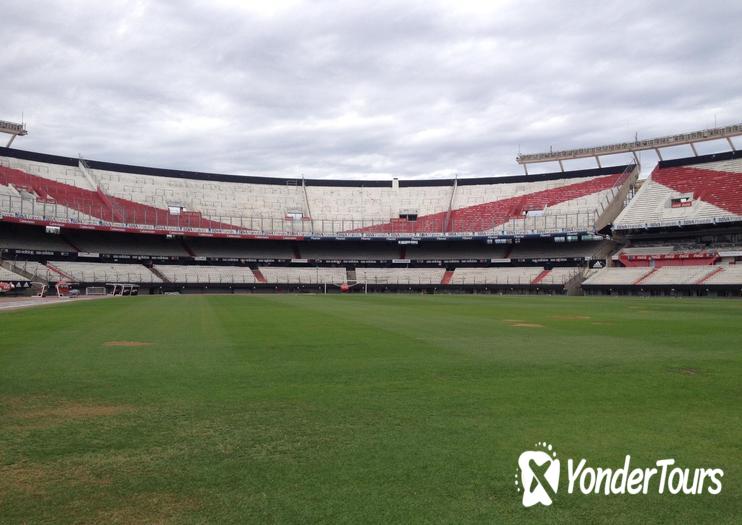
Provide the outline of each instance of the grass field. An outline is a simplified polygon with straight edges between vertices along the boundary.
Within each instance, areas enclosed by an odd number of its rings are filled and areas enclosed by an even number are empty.
[[[0,314],[0,523],[150,523],[154,522],[313,523],[458,523],[481,522],[739,523],[742,512],[742,301],[601,298],[417,296],[268,296],[119,297]],[[627,453],[638,466],[653,466],[657,459],[672,457],[682,466],[724,468],[721,495],[558,496],[552,507],[523,508],[514,484],[518,455],[543,440],[553,443],[561,457],[587,458],[594,465],[621,467]]]

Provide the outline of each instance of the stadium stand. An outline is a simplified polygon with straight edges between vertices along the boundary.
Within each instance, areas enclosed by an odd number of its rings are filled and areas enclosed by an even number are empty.
[[[184,257],[189,255],[186,251],[181,241],[176,239],[166,239],[162,237],[149,235],[121,234],[106,232],[73,232],[65,234],[65,239],[74,247],[76,251],[103,254],[117,254]]]
[[[401,285],[420,284],[436,285],[441,284],[445,271],[443,268],[356,268],[356,281],[372,284],[397,284]]]
[[[161,279],[144,266],[139,264],[105,263],[74,262],[66,261],[51,261],[47,264],[51,269],[82,283],[104,283],[108,282],[145,283],[162,283]]]
[[[7,282],[29,281],[26,277],[17,273],[11,271],[5,268],[0,266],[0,281]]]
[[[301,257],[313,260],[348,260],[389,261],[400,258],[400,249],[399,245],[382,242],[347,242],[335,243],[319,241],[301,243],[298,247]]]
[[[611,246],[603,242],[590,242],[562,243],[544,242],[538,243],[533,242],[529,243],[520,243],[514,245],[509,255],[510,259],[536,259],[559,258],[590,258],[601,252],[609,251]]]
[[[646,275],[640,282],[642,286],[651,285],[671,285],[694,284],[710,274],[715,270],[712,266],[666,266],[658,268]]]
[[[546,271],[545,275],[537,282],[535,280],[530,284],[542,284],[561,285],[565,284],[581,275],[582,271],[580,268],[568,267],[559,267]]]
[[[290,245],[285,242],[281,243],[266,241],[254,240],[249,242],[227,239],[189,238],[184,243],[184,247],[194,256],[201,256],[209,258],[240,259],[269,259],[288,260],[293,258],[293,252]]]
[[[164,279],[171,283],[227,284],[251,284],[256,282],[255,277],[250,267],[221,266],[178,265],[155,265],[154,267]]]
[[[17,273],[24,275],[31,280],[43,282],[54,282],[59,280],[62,276],[49,268],[45,265],[35,261],[19,260],[21,261],[6,261],[6,264],[11,264]]]
[[[703,280],[699,282],[699,284],[708,285],[731,285],[742,286],[742,264],[737,265],[726,265],[718,267],[717,271],[713,272]]]
[[[289,267],[259,267],[260,273],[264,276],[267,283],[292,284],[337,284],[347,282],[346,268],[317,267],[299,267],[295,268]]]
[[[493,267],[489,268],[457,268],[454,272],[453,276],[450,282],[456,285],[472,285],[476,284],[489,285],[530,285],[545,269],[541,267]]]
[[[735,153],[717,156],[726,158],[720,161],[712,161],[716,157],[683,159],[661,162],[653,171],[632,200],[616,220],[614,230],[624,230],[712,223],[742,221],[742,155]]]
[[[464,260],[468,259],[487,260],[505,258],[511,249],[510,245],[488,245],[480,243],[442,242],[429,243],[414,245],[410,245],[406,247],[406,257],[412,260]]]
[[[525,233],[569,231],[593,231],[609,224],[618,212],[629,185],[638,176],[634,165],[542,175],[477,179],[414,181],[345,181],[274,179],[183,172],[88,161],[1,148],[0,153],[0,185],[5,193],[0,206],[15,215],[89,224],[116,224],[146,228],[157,227],[195,231],[206,231],[296,234],[331,234],[347,232],[380,233],[512,232]]]
[[[632,285],[639,281],[653,270],[645,267],[636,268],[610,267],[601,270],[586,279],[583,285]]]
[[[109,281],[138,284],[151,293],[173,290],[311,290],[322,284],[366,283],[345,291],[413,289],[427,292],[493,290],[532,293],[637,293],[741,295],[738,267],[742,265],[742,154],[736,152],[660,162],[636,193],[638,170],[633,165],[537,175],[452,180],[360,181],[277,179],[185,172],[91,161],[0,148],[0,251],[5,269],[30,279],[53,283],[63,279],[96,286]]]
[[[56,252],[69,252],[76,251],[72,246],[63,240],[60,236],[45,234],[42,229],[19,225],[0,223],[0,250],[5,249],[15,249]]]

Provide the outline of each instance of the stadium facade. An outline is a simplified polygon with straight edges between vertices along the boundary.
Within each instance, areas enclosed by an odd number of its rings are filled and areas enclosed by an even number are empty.
[[[524,176],[459,179],[369,181],[284,179],[189,172],[78,159],[0,147],[0,280],[21,292],[31,284],[76,283],[80,288],[139,289],[144,293],[218,291],[403,291],[489,293],[742,295],[742,198],[742,153],[735,151],[660,162],[642,184],[637,164]]]

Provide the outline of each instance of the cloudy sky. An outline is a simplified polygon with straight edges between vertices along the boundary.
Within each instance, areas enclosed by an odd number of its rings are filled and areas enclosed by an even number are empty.
[[[0,7],[2,33],[0,119],[19,120],[24,115],[31,134],[16,141],[15,147],[92,159],[186,169],[256,175],[367,178],[494,175],[522,173],[514,159],[517,153],[595,145],[673,133],[742,121],[742,1],[546,1],[300,2],[277,0],[251,2],[243,0],[179,1],[9,0]],[[647,153],[641,158],[646,168],[657,160]]]

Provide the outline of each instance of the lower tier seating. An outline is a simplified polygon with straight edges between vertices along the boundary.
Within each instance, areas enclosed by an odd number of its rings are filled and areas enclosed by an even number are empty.
[[[738,285],[742,286],[742,264],[738,264],[734,265],[726,265],[719,267],[717,271],[709,276],[703,283],[705,285]]]
[[[732,284],[742,283],[742,265],[738,271],[736,265],[701,265],[699,266],[665,266],[657,268],[643,267],[613,267],[600,270],[587,278],[583,284],[587,286],[596,285],[609,285],[622,286],[626,285],[649,286]]]
[[[32,261],[13,261],[12,265],[16,268],[29,274],[32,281],[55,281],[61,278],[59,274],[51,270],[46,266],[38,262]]]
[[[651,269],[647,267],[634,267],[630,268],[618,267],[609,267],[598,271],[586,279],[583,284],[590,285],[631,285],[641,279],[649,273]]]
[[[441,268],[356,268],[356,280],[370,284],[441,284],[446,269]]]
[[[347,279],[346,268],[333,268],[319,267],[309,268],[303,267],[299,268],[283,267],[260,267],[260,272],[265,278],[267,283],[306,284],[337,284],[345,282]]]
[[[10,282],[27,281],[29,280],[25,277],[0,266],[0,281]]]
[[[459,285],[490,284],[505,285],[509,284],[518,285],[528,285],[542,273],[544,269],[540,267],[504,267],[500,268],[457,268],[450,282]]]
[[[256,282],[255,276],[249,267],[223,266],[174,265],[155,265],[155,269],[168,281],[172,283],[193,283],[216,284],[248,284]]]
[[[50,261],[48,264],[51,269],[58,269],[62,275],[80,282],[88,282],[137,283],[162,283],[161,279],[143,265],[137,264],[99,263],[59,261]]]

